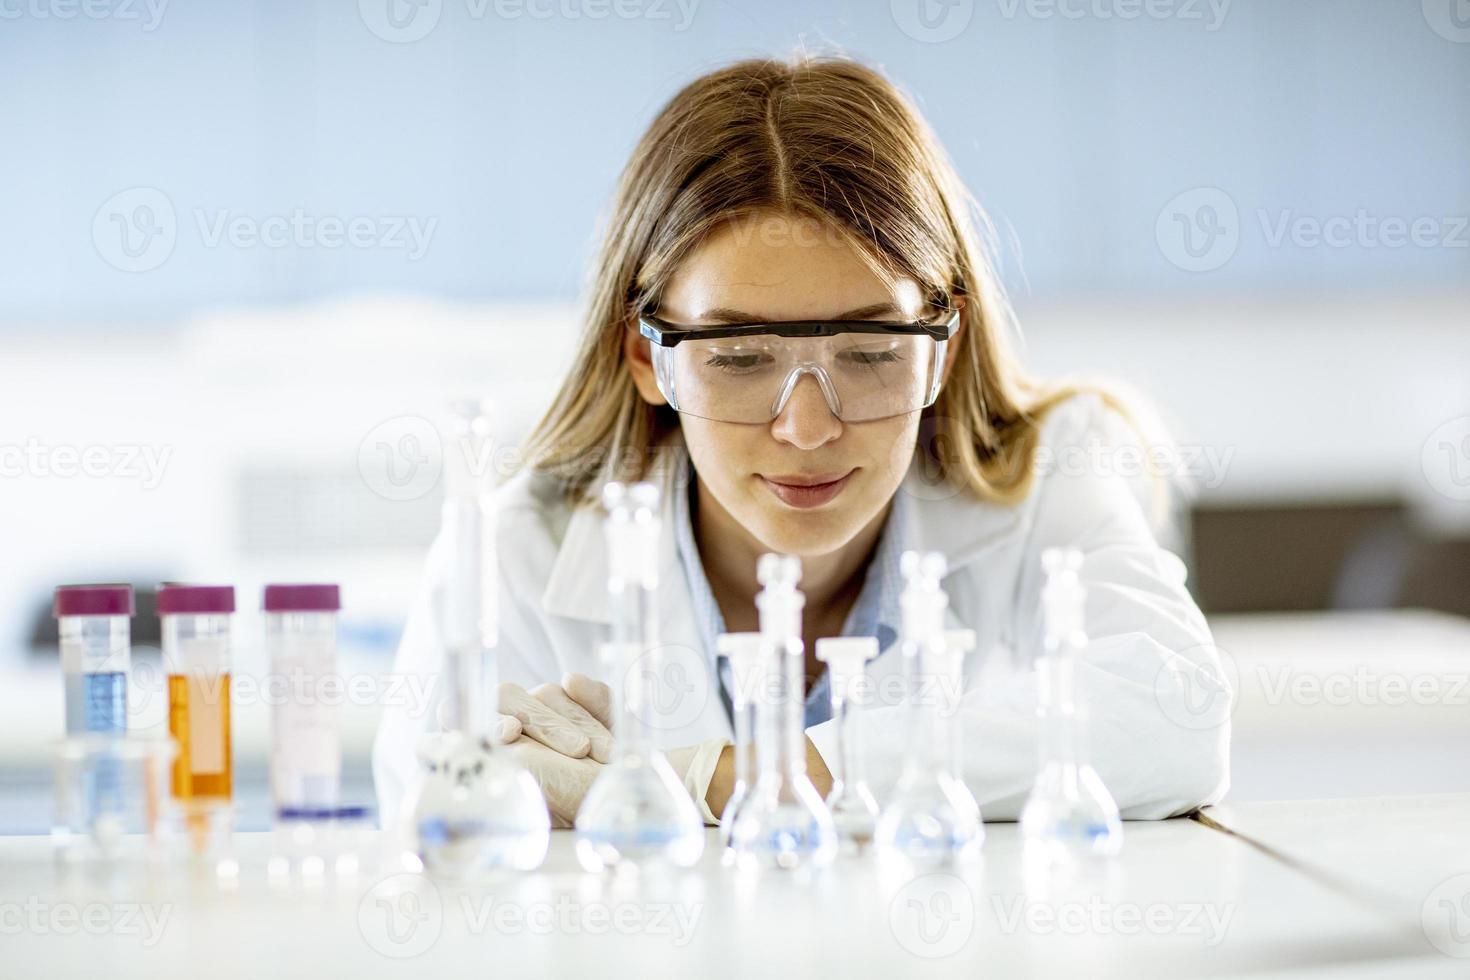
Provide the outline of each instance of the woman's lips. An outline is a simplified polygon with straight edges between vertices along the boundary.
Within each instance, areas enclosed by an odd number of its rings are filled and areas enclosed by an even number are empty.
[[[844,474],[811,476],[785,475],[774,477],[760,476],[772,493],[789,506],[806,509],[820,506],[834,499],[845,487],[855,470],[851,470]]]

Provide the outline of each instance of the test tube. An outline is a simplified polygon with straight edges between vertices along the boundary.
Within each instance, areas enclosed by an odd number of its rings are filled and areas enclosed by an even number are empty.
[[[878,645],[875,637],[837,637],[818,639],[816,646],[816,658],[828,665],[832,709],[837,731],[838,762],[832,789],[826,799],[839,837],[840,850],[847,855],[860,854],[871,843],[879,811],[875,798],[866,781],[859,733],[855,725],[854,704],[867,662],[878,655]]]
[[[70,736],[90,732],[121,734],[127,732],[127,678],[130,665],[130,618],[134,610],[133,592],[129,585],[78,585],[59,587],[54,591],[53,612],[58,620],[59,646],[65,686],[65,730]]]
[[[335,678],[337,670],[337,613],[340,608],[340,589],[334,584],[270,584],[264,590],[265,633],[271,673],[285,693],[272,708],[271,774],[274,803],[278,814],[284,810],[298,813],[336,806],[342,765],[337,706],[323,699],[323,682]]]
[[[761,638],[758,632],[721,633],[717,640],[717,651],[729,661],[732,682],[731,701],[734,735],[734,785],[721,817],[720,838],[727,854],[733,856],[731,834],[739,810],[748,799],[752,788],[752,766],[754,753],[752,707],[757,690],[762,681]]]
[[[169,730],[179,746],[173,772],[172,793],[179,801],[228,800],[232,795],[231,701],[232,617],[235,607],[233,586],[167,585],[159,589],[156,608],[161,620],[163,660],[168,683]]]

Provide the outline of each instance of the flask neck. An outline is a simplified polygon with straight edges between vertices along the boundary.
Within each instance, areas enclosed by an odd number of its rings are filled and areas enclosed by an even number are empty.
[[[1042,726],[1041,751],[1043,764],[1080,765],[1086,761],[1075,688],[1075,668],[1081,645],[1075,637],[1057,644],[1050,644],[1038,662],[1038,693]]]

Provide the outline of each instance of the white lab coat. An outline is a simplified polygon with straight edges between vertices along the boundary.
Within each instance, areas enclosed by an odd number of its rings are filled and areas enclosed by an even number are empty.
[[[1059,464],[1038,476],[1028,497],[1016,506],[998,506],[927,481],[916,463],[898,491],[910,495],[912,543],[947,556],[948,627],[974,629],[978,642],[967,666],[959,722],[963,774],[988,819],[1015,819],[1034,780],[1038,758],[1037,676],[1030,660],[1041,645],[1041,553],[1050,546],[1071,546],[1082,550],[1089,644],[1077,680],[1086,703],[1090,759],[1128,819],[1162,819],[1220,799],[1228,785],[1229,711],[1201,715],[1191,670],[1222,676],[1207,624],[1185,588],[1185,565],[1157,544],[1146,516],[1151,480],[1118,476],[1116,467],[1077,465],[1086,456],[1066,454],[1068,447],[1115,447],[1135,440],[1131,429],[1096,397],[1084,394],[1059,405],[1047,416],[1040,443]],[[607,634],[606,558],[601,516],[595,508],[571,508],[545,477],[522,473],[499,489],[499,676],[527,687],[576,671],[602,677],[596,650]],[[660,640],[682,666],[686,697],[653,732],[665,749],[731,735],[712,655],[703,646],[671,531],[660,535]],[[870,698],[856,715],[871,783],[880,800],[898,778],[904,751],[904,711],[892,695],[903,665],[898,642],[869,663]],[[387,706],[373,752],[380,812],[390,820],[420,775],[414,746],[434,713]],[[429,600],[443,568],[441,542],[431,550],[423,586],[402,638],[394,672],[434,678],[443,659]],[[836,754],[834,723],[829,721],[806,732],[831,768]],[[664,484],[663,525],[670,528],[673,467],[663,455],[651,478]]]

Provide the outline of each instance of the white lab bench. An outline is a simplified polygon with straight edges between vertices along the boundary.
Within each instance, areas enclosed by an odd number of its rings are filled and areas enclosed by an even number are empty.
[[[1407,929],[1422,928],[1463,959],[1464,974],[1470,977],[1470,794],[1439,794],[1414,796],[1247,803],[1209,808],[1203,820],[1266,850],[1341,893],[1353,895],[1364,904],[1379,908]]]
[[[1235,786],[1225,805],[1209,808],[1200,819],[1126,824],[1126,847],[1113,876],[1046,899],[1025,873],[1015,825],[992,825],[978,874],[906,877],[863,864],[837,866],[815,882],[737,874],[710,856],[692,873],[630,887],[584,875],[576,867],[569,833],[554,833],[552,854],[541,872],[466,890],[379,871],[315,889],[271,886],[263,869],[272,844],[267,834],[236,834],[242,869],[237,890],[219,890],[212,880],[153,879],[106,891],[57,875],[45,837],[0,837],[0,976],[218,977],[379,975],[640,977],[741,976],[923,977],[1121,976],[1470,977],[1470,876],[1470,769],[1470,713],[1457,686],[1470,668],[1470,622],[1416,611],[1211,617],[1217,642],[1230,658],[1240,696],[1233,717]],[[9,772],[45,766],[44,742],[18,734],[55,724],[59,679],[50,674],[0,692],[0,730],[15,734],[0,751]],[[366,709],[343,721],[346,752],[364,763],[375,719]],[[263,754],[266,718],[241,711],[238,747],[246,758]],[[121,918],[145,910],[164,920],[154,943],[135,918],[126,929]]]
[[[494,977],[545,975],[577,977],[977,977],[1336,976],[1465,977],[1470,963],[1436,950],[1422,929],[1372,897],[1206,822],[1184,819],[1127,825],[1125,850],[1110,872],[1067,887],[1027,875],[1016,825],[989,825],[983,863],[974,871],[913,874],[861,859],[842,861],[810,881],[779,873],[749,874],[721,866],[713,843],[692,871],[630,883],[595,877],[577,869],[570,832],[555,832],[549,860],[540,871],[465,888],[386,868],[315,888],[271,884],[265,872],[269,834],[236,835],[241,870],[236,887],[222,890],[208,876],[147,879],[109,890],[57,874],[45,837],[0,838],[0,909],[7,909],[0,975],[64,977],[292,977],[416,975]],[[1443,806],[1377,801],[1356,806],[1285,804],[1259,819],[1288,851],[1329,828],[1368,870],[1408,859],[1404,890],[1411,894],[1452,843],[1464,857],[1466,796]],[[1417,816],[1405,833],[1383,833],[1396,805]],[[155,927],[137,914],[125,931],[121,919],[136,903],[148,907]],[[96,935],[78,924],[92,915]]]
[[[1239,693],[1232,720],[1232,802],[1470,791],[1470,651],[1470,619],[1420,610],[1221,615],[1209,617],[1215,640]],[[62,733],[62,675],[51,665],[7,674],[0,688],[0,792],[10,792],[10,805],[0,811],[0,832],[38,832],[48,826],[50,746]],[[270,712],[260,701],[234,705],[237,799],[252,809],[253,827],[262,827],[267,812],[265,782]],[[346,772],[354,780],[352,802],[372,801],[366,782],[379,708],[371,703],[345,705],[340,716]],[[166,726],[166,706],[157,670],[132,679],[133,729],[162,732]],[[392,672],[391,663],[344,658],[344,675],[377,679]]]

